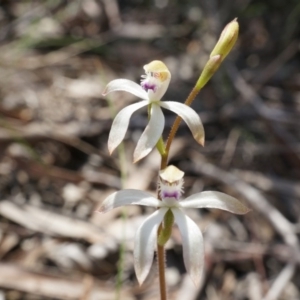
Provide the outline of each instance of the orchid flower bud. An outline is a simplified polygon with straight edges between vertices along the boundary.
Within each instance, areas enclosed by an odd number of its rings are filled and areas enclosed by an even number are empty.
[[[222,32],[220,37],[217,43],[211,53],[210,58],[206,64],[196,84],[197,90],[201,90],[214,74],[221,64],[222,62],[229,53],[233,47],[236,42],[238,36],[239,28],[238,22],[235,18],[232,22],[228,23]]]
[[[223,30],[219,39],[217,43],[212,51],[210,55],[210,57],[212,57],[216,55],[221,55],[221,60],[222,62],[232,49],[236,42],[238,36],[239,30],[239,25],[236,18],[234,20],[227,24]]]

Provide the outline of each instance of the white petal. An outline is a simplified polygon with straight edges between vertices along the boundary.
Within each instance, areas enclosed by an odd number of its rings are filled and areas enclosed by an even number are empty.
[[[150,270],[152,264],[155,247],[157,240],[157,233],[158,227],[162,221],[166,212],[170,208],[161,208],[156,211],[147,218],[140,227],[136,233],[134,251],[134,264],[136,275],[140,285],[141,285],[147,276]]]
[[[148,100],[148,95],[147,93],[140,85],[133,81],[126,79],[117,79],[108,83],[108,84],[103,92],[104,97],[105,96],[110,93],[116,91],[125,91],[130,93],[136,96],[141,99]]]
[[[204,266],[204,249],[202,233],[194,221],[184,214],[180,209],[176,208],[171,208],[174,215],[175,221],[181,233],[182,240],[183,246],[183,254],[184,262],[186,269],[194,283],[194,284],[199,286]]]
[[[160,106],[172,111],[173,112],[182,118],[186,123],[190,129],[192,133],[194,138],[199,144],[204,145],[204,139],[205,135],[203,126],[199,116],[198,115],[193,109],[188,106],[184,104],[172,101],[164,101],[160,102]]]
[[[250,211],[249,209],[238,200],[226,194],[220,192],[210,191],[203,191],[205,192],[198,193],[191,196],[180,202],[180,207],[191,208],[215,208],[231,212],[237,214],[244,214]]]
[[[154,197],[150,194],[146,192],[138,190],[130,189],[126,189],[128,190],[122,190],[114,193],[109,196],[102,202],[101,206],[98,210],[98,211],[103,213],[108,211],[114,208],[125,205],[139,205],[157,207],[161,206],[162,202]]]
[[[137,110],[148,104],[146,101],[140,101],[142,102],[135,103],[128,106],[122,109],[116,116],[112,124],[112,125],[109,136],[108,143],[108,147],[110,154],[114,151],[115,148],[121,143],[125,136],[126,132],[128,128],[129,122],[130,119],[132,114]]]
[[[150,120],[148,124],[140,138],[137,144],[136,148],[134,152],[134,163],[141,159],[150,153],[151,151],[155,146],[163,132],[165,122],[164,120],[164,116],[160,107],[155,103],[153,103],[152,108]]]

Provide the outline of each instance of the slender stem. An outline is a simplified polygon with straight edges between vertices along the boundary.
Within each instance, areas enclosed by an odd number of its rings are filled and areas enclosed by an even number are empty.
[[[158,269],[159,281],[160,295],[160,299],[163,300],[167,300],[167,292],[165,274],[165,260],[166,262],[165,251],[164,246],[162,246],[157,243],[157,259]],[[161,223],[158,229],[157,234],[157,240],[158,242],[158,238],[162,230],[162,223]],[[157,197],[160,201],[161,199],[159,192],[157,192]],[[162,159],[165,156],[161,155]]]
[[[160,290],[161,300],[167,300],[166,286],[165,275],[165,253],[164,246],[159,246],[161,245],[157,244],[157,252],[158,270],[159,276]],[[167,167],[168,159],[169,152],[171,144],[177,131],[179,126],[182,119],[181,118],[177,116],[172,127],[166,143],[165,151],[160,151],[161,157],[161,163],[160,170],[162,170]],[[201,90],[195,86],[190,93],[185,102],[186,105],[190,106],[193,101],[199,92]],[[162,229],[162,224],[161,224],[158,230],[158,236],[160,235],[159,234]]]
[[[165,151],[164,155],[161,155],[161,165],[160,170],[162,170],[166,168],[167,166],[168,155],[168,151]]]
[[[172,127],[167,140],[166,145],[165,152],[166,152],[164,156],[162,156],[161,165],[161,169],[163,169],[167,167],[168,157],[171,144],[174,138],[177,131],[182,120],[179,116],[177,116]],[[195,86],[190,93],[185,102],[186,105],[190,106],[193,101],[199,92],[201,90]]]
[[[167,300],[166,278],[165,275],[165,251],[164,246],[157,245],[157,254],[158,274],[159,278],[160,298],[162,300]],[[178,117],[175,120],[166,143],[165,151],[159,151],[161,156],[160,171],[166,168],[168,164],[168,158],[171,145],[180,124],[182,118]],[[183,104],[190,106],[196,97],[200,90],[196,85],[192,90],[187,98]],[[158,237],[162,229],[162,224],[161,223],[158,229]],[[160,199],[159,196],[158,194],[158,199]],[[158,148],[158,144],[157,147]]]
[[[157,244],[157,256],[158,268],[159,278],[160,294],[161,300],[167,300],[167,293],[165,275],[165,251],[164,246],[159,246],[161,245]],[[161,224],[158,230],[158,236],[162,229],[162,225]]]

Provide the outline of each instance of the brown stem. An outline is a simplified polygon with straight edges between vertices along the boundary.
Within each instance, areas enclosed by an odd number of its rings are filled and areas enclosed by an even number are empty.
[[[162,158],[161,165],[161,169],[167,168],[168,156],[171,144],[177,131],[182,120],[179,116],[177,116],[172,127],[167,140],[166,145],[166,153]],[[189,107],[199,92],[200,91],[198,88],[194,87],[187,98],[185,102],[185,103]]]
[[[167,300],[166,286],[165,275],[165,253],[164,246],[159,246],[161,245],[157,244],[157,254],[158,268],[159,276],[160,290],[161,300]],[[161,165],[160,170],[162,170],[166,168],[167,167],[169,151],[172,142],[182,119],[178,116],[177,116],[172,127],[166,143],[166,150],[164,154],[161,154]],[[200,91],[198,88],[194,87],[192,91],[190,93],[185,102],[186,105],[190,106],[193,101],[199,92]],[[158,236],[162,228],[162,224],[161,224],[158,230]],[[160,199],[159,196],[158,194],[158,199]]]
[[[167,300],[166,279],[165,281],[165,251],[164,246],[159,246],[161,245],[157,244],[157,258],[158,266],[159,280],[160,292],[161,300]],[[159,234],[162,228],[162,226],[161,224],[158,230],[158,234]]]
[[[160,170],[162,170],[166,168],[167,166],[168,154],[167,150],[164,155],[161,156],[161,165]]]

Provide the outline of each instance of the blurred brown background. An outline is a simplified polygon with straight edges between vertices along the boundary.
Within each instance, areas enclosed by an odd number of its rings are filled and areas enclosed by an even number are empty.
[[[206,190],[218,190],[236,197],[253,209],[244,217],[211,210],[191,210],[187,212],[204,232],[206,258],[205,278],[200,288],[193,286],[183,267],[180,235],[176,227],[167,248],[167,277],[170,299],[247,300],[300,299],[300,249],[298,245],[300,226],[300,171],[300,113],[299,34],[300,2],[296,0],[173,1],[167,0],[88,0],[2,1],[0,5],[0,275],[0,299],[139,299],[159,299],[155,263],[144,285],[139,288],[133,269],[133,237],[137,227],[152,210],[129,207],[122,218],[122,208],[103,215],[94,212],[106,196],[122,187],[141,189],[155,193],[159,157],[155,150],[137,165],[132,164],[133,149],[147,121],[146,111],[141,111],[132,117],[124,145],[110,157],[107,150],[107,139],[114,113],[138,99],[126,93],[115,93],[105,100],[101,94],[106,83],[115,78],[127,78],[139,82],[144,65],[155,59],[163,60],[172,72],[172,80],[164,99],[183,102],[197,79],[223,27],[237,16],[240,24],[240,35],[236,46],[213,78],[198,96],[192,106],[200,115],[206,131],[206,144],[204,148],[196,144],[185,124],[181,125],[173,145],[170,161],[185,172],[185,195]],[[166,111],[166,136],[176,116]],[[123,257],[122,273],[117,271],[121,252]]]

